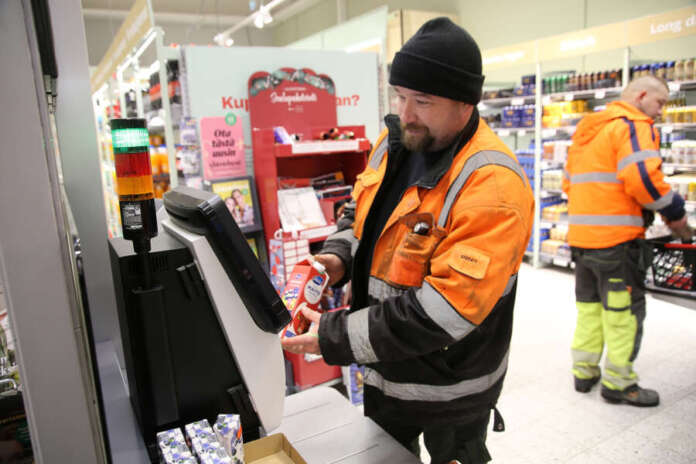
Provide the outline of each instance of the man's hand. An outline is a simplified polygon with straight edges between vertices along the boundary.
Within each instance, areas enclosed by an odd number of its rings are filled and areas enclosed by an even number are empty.
[[[686,214],[681,219],[669,222],[670,221],[665,221],[665,222],[675,236],[680,239],[684,242],[691,242],[693,235],[693,231],[688,224]]]
[[[321,352],[319,344],[318,333],[321,314],[306,307],[301,309],[302,313],[308,320],[314,324],[310,326],[310,331],[304,334],[282,339],[281,344],[283,349],[292,353],[301,354],[309,353],[312,354],[321,355]]]
[[[342,260],[337,255],[331,254],[318,254],[313,256],[315,260],[325,266],[327,272],[329,277],[328,285],[330,286],[341,280],[345,273],[345,267]]]

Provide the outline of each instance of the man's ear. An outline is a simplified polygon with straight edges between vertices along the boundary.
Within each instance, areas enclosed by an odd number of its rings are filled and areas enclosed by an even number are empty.
[[[473,111],[474,107],[475,106],[468,103],[460,102],[459,112],[461,116],[464,120],[468,121]]]

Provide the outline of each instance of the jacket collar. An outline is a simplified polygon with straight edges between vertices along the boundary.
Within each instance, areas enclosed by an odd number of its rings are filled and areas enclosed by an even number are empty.
[[[479,123],[479,113],[475,106],[468,123],[457,136],[454,143],[441,155],[437,162],[432,165],[427,169],[416,183],[420,187],[430,189],[434,188],[447,171],[450,169],[455,156],[471,139],[478,129]],[[401,133],[400,120],[398,116],[394,114],[385,115],[385,123],[388,130],[388,153],[400,160],[404,156],[411,153],[403,146],[401,140]]]

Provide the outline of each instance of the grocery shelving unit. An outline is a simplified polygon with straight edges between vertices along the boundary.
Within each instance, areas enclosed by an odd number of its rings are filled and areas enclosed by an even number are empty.
[[[542,127],[542,114],[544,107],[555,103],[582,100],[601,104],[617,97],[628,83],[632,61],[631,48],[637,44],[680,37],[692,34],[696,31],[686,31],[658,37],[649,35],[650,25],[671,18],[687,18],[696,13],[696,7],[688,7],[676,11],[573,32],[497,49],[483,51],[484,74],[488,73],[487,63],[494,69],[501,69],[528,64],[535,64],[534,73],[526,72],[533,77],[535,86],[533,95],[502,96],[482,100],[478,109],[484,116],[508,106],[534,105],[535,113],[534,127],[491,127],[514,151],[522,153],[518,157],[524,168],[523,157],[533,155],[534,170],[528,169],[535,195],[535,217],[531,247],[526,254],[535,266],[545,263],[566,267],[573,266],[569,256],[560,256],[541,253],[541,229],[559,226],[567,226],[567,221],[550,221],[542,219],[541,208],[542,199],[555,198],[561,201],[567,198],[559,188],[542,188],[542,175],[544,171],[563,169],[563,163],[554,155],[554,161],[543,160],[544,144],[568,144],[576,129],[576,121],[559,127]],[[610,50],[623,50],[622,59],[618,57],[614,64],[614,70],[620,70],[620,86],[616,85],[600,88],[541,93],[545,67],[553,68],[552,61],[603,53]],[[663,133],[696,132],[696,120],[655,124]],[[696,80],[669,81],[670,94],[696,89]],[[693,163],[669,163],[665,165],[666,172],[696,172],[696,158]],[[522,150],[528,141],[533,142],[533,150]],[[696,202],[687,204],[687,208],[696,210]]]
[[[172,105],[167,91],[161,91],[162,109],[155,112],[146,112],[142,94],[148,87],[147,78],[150,73],[158,72],[162,90],[168,88],[167,61],[179,59],[179,50],[163,45],[164,30],[154,24],[154,17],[150,0],[138,0],[133,6],[91,79],[92,91],[92,98],[102,172],[102,182],[109,238],[121,235],[119,204],[116,190],[115,173],[109,120],[118,117],[132,117],[145,118],[149,123],[158,115],[166,144],[168,172],[173,174],[154,174],[161,177],[166,175],[171,186],[176,186],[178,180],[176,174],[175,127],[172,123]],[[129,108],[127,97],[132,92],[135,102],[135,108]]]

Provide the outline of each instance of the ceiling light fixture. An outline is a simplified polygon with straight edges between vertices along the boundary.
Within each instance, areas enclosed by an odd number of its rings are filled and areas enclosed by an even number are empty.
[[[265,23],[264,18],[260,11],[255,14],[254,21],[255,28],[256,27],[260,29],[263,28]]]

